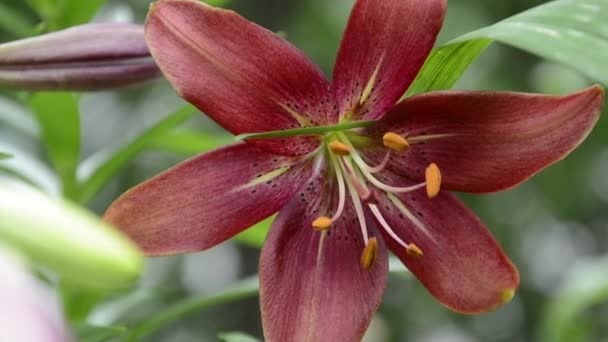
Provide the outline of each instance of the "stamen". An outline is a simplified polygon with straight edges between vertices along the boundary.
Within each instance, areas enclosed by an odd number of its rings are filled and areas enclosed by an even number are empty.
[[[332,224],[332,219],[328,217],[324,216],[322,216],[313,221],[312,226],[315,230],[320,231],[324,231],[329,230]]]
[[[386,221],[379,210],[376,204],[370,204],[369,206],[372,212],[381,226],[391,237],[394,240],[400,245],[405,248],[407,254],[413,257],[418,258],[422,257],[424,254],[423,252],[416,244],[412,243],[407,244],[394,232],[390,226]]]
[[[406,253],[410,256],[415,258],[419,258],[423,256],[424,254],[422,250],[415,244],[414,243],[410,243],[406,248]]]
[[[332,222],[334,222],[340,217],[344,210],[345,204],[345,186],[344,177],[340,166],[336,160],[336,158],[332,158],[332,162],[335,170],[338,183],[339,193],[339,199],[338,206],[334,214],[331,219]]]
[[[369,207],[379,223],[391,237],[392,238],[403,247],[407,249],[409,245],[405,243],[392,229],[386,221],[382,215],[378,208],[376,204],[370,204]]]
[[[436,164],[432,163],[427,167],[425,172],[426,184],[426,189],[428,197],[432,198],[436,197],[439,193],[441,188],[441,184],[442,178],[440,170]]]
[[[320,231],[326,231],[330,229],[332,224],[340,217],[344,210],[345,206],[345,190],[344,177],[341,169],[335,157],[331,158],[335,170],[338,184],[339,192],[338,206],[334,214],[331,218],[324,216],[320,217],[313,221],[312,226],[315,230]]]
[[[383,171],[386,167],[387,166],[390,159],[391,154],[391,150],[389,149],[385,155],[385,156],[381,163],[378,165],[374,167],[370,167],[366,170],[369,172],[373,174],[373,173],[377,173]]]
[[[363,184],[359,180],[357,176],[353,170],[352,166],[347,160],[341,159],[342,165],[348,175],[350,179],[352,184],[357,192],[357,193],[362,200],[365,201],[370,198],[371,194],[370,190]]]
[[[384,146],[397,151],[406,151],[410,146],[407,140],[402,136],[393,132],[387,132],[383,137],[383,142]]]
[[[347,156],[351,153],[352,149],[348,146],[343,143],[336,141],[332,141],[329,145],[329,147],[330,151],[336,155],[341,156]]]
[[[352,181],[352,177],[345,177],[346,183],[348,187],[349,191],[359,222],[361,230],[362,235],[365,243],[368,244],[368,238],[367,225],[365,216],[361,202],[356,189]],[[350,175],[349,162],[344,158],[342,158],[343,163],[341,165],[346,173]],[[336,164],[338,164],[336,157],[332,157],[332,161]]]
[[[427,184],[423,183],[407,187],[396,187],[387,185],[383,183],[376,178],[368,171],[371,167],[365,163],[361,157],[352,147],[346,136],[340,133],[341,136],[348,145],[347,145],[351,150],[351,156],[367,180],[378,188],[387,192],[396,193],[405,193],[417,190],[425,187]]]
[[[363,251],[361,258],[361,264],[364,269],[370,270],[374,264],[374,263],[377,258],[378,252],[378,243],[376,237],[371,237],[367,243]]]

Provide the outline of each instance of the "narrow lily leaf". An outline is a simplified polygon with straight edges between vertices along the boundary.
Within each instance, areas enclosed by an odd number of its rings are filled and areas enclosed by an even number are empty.
[[[12,155],[6,153],[0,152],[0,160],[12,158]]]
[[[11,159],[5,159],[0,162],[0,176],[8,176],[19,180],[45,192],[54,196],[60,196],[62,192],[62,185],[55,172],[44,163],[36,156],[26,150],[10,144],[4,143],[0,141],[0,149],[11,155]]]
[[[406,97],[430,91],[450,89],[476,58],[495,40],[527,51],[540,57],[557,61],[572,67],[588,76],[605,84],[608,83],[608,71],[605,67],[605,62],[608,58],[608,34],[604,28],[608,15],[608,0],[600,0],[589,3],[569,0],[558,0],[529,10],[495,24],[464,35],[433,51],[417,78],[408,91]]]
[[[608,58],[608,35],[605,24],[608,19],[608,0],[581,1],[571,0],[560,0],[547,3],[514,16],[495,24],[464,35],[452,42],[457,43],[479,39],[491,39],[529,52],[536,55],[568,65],[578,70],[587,76],[604,84],[608,83],[608,70],[605,65]]]
[[[85,1],[79,0],[26,0],[29,6],[37,12],[40,17],[44,20],[47,27],[51,30],[55,30],[64,28],[85,23],[90,21],[101,7],[107,0],[89,0]]]
[[[226,134],[227,135],[205,135],[195,131],[184,130],[180,130],[174,132],[170,131],[160,135],[149,142],[146,148],[168,151],[189,156],[195,155],[218,147],[219,146],[226,145],[233,142],[234,138]]]
[[[235,285],[226,290],[210,296],[192,297],[173,304],[143,321],[135,325],[129,332],[124,341],[133,342],[142,340],[143,338],[173,322],[180,320],[214,306],[224,304],[258,295],[259,291],[259,280],[257,276],[242,280]],[[397,274],[402,276],[408,274],[403,268],[402,263],[400,267],[397,266],[391,267],[391,273]],[[226,335],[230,336],[234,334],[224,334],[219,336],[221,338]],[[236,342],[241,340],[226,340]],[[395,257],[396,262],[393,262],[395,265],[398,261]],[[238,335],[233,337],[239,337]]]
[[[108,0],[89,0],[85,1],[79,0],[62,1],[61,14],[58,21],[60,28],[64,28],[82,24],[89,22],[107,1]]]
[[[78,106],[76,99],[70,93],[37,93],[31,99],[30,103],[40,125],[43,141],[49,156],[62,182],[63,186],[64,195],[70,197],[74,195],[76,180],[76,169],[79,161],[80,151],[80,120]]]
[[[234,241],[244,245],[257,248],[261,248],[264,242],[272,224],[276,216],[272,216],[256,224],[248,229],[237,235],[233,239]]]
[[[0,96],[0,124],[5,125],[16,131],[34,139],[39,139],[40,131],[39,126],[34,117],[29,107],[29,105],[4,96]]]
[[[254,296],[258,294],[259,288],[259,281],[257,277],[251,277],[243,280],[231,287],[214,295],[188,298],[173,304],[133,327],[125,341],[133,342],[140,341],[146,336],[170,323],[201,311],[207,308]]]
[[[86,202],[93,198],[97,193],[106,183],[110,179],[125,165],[152,142],[158,138],[193,116],[197,112],[190,106],[186,106],[167,117],[135,137],[131,141],[124,145],[113,151],[104,151],[83,162],[79,170],[79,175],[83,175],[80,179],[83,179],[79,188],[79,202]]]
[[[227,333],[222,333],[218,335],[218,337],[221,341],[228,342],[259,342],[259,340],[253,337],[243,333],[237,332],[229,332]]]
[[[608,257],[600,257],[576,263],[565,278],[566,282],[558,292],[546,310],[545,319],[539,340],[559,342],[593,340],[592,336],[584,323],[584,312],[595,305],[608,302]]]
[[[471,64],[492,42],[492,40],[486,39],[482,39],[450,44],[434,50],[428,59],[412,85],[405,96],[407,97],[431,91],[450,89],[458,80]]]
[[[75,332],[81,342],[101,342],[110,341],[121,336],[127,332],[127,328],[122,326],[96,326],[85,324],[76,327]]]
[[[103,291],[123,288],[129,286],[141,273],[143,258],[138,250],[131,242],[112,227],[102,222],[92,214],[70,203],[50,198],[27,186],[5,180],[0,180],[0,240],[20,250],[34,262],[47,267],[58,273],[65,282],[84,289]]]
[[[27,18],[21,13],[10,6],[4,3],[0,3],[0,29],[4,30],[18,37],[23,37],[27,36],[31,34],[33,30],[33,23],[29,23],[29,19]]]
[[[201,0],[199,1],[204,2],[209,5],[217,7],[221,7],[226,5],[232,1],[230,0]]]

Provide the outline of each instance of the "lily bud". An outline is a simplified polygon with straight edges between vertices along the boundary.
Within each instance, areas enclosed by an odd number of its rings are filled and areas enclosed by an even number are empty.
[[[50,198],[28,186],[6,180],[0,180],[0,241],[20,251],[33,262],[56,272],[64,282],[83,289],[107,291],[126,288],[132,284],[142,271],[143,258],[136,246],[112,227],[102,222],[92,214],[70,203]]]
[[[65,30],[3,44],[0,44],[0,87],[6,87],[25,90],[60,90],[83,91],[111,89],[130,85],[148,80],[160,76],[160,71],[151,56],[145,41],[143,27],[134,24],[116,23],[95,23],[72,27]]]

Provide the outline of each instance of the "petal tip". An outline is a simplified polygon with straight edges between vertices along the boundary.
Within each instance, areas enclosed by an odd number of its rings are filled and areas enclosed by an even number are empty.
[[[510,302],[514,297],[516,293],[516,289],[515,288],[512,288],[504,290],[501,293],[501,301],[502,299],[501,305],[504,305]]]

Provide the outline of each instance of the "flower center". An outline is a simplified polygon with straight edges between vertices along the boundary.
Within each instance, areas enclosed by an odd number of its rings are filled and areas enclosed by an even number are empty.
[[[419,258],[424,255],[423,250],[411,241],[404,241],[390,226],[378,207],[378,198],[379,192],[384,193],[398,209],[406,217],[418,228],[426,232],[426,227],[407,208],[396,195],[426,189],[426,193],[429,198],[433,198],[439,194],[441,187],[441,173],[439,167],[433,163],[428,166],[425,173],[425,181],[411,186],[401,187],[387,184],[378,179],[375,175],[386,169],[393,153],[407,153],[411,143],[419,142],[438,137],[432,136],[424,136],[408,138],[393,132],[386,133],[383,137],[383,144],[387,149],[384,157],[380,164],[373,166],[368,165],[354,147],[347,135],[342,132],[337,132],[326,145],[332,167],[335,173],[338,186],[338,205],[332,217],[321,216],[312,223],[314,229],[325,232],[331,229],[332,223],[337,221],[344,212],[347,188],[357,215],[365,247],[362,253],[361,264],[365,269],[371,269],[377,256],[378,250],[377,241],[375,237],[369,235],[363,207],[367,207],[386,234],[405,249],[406,253],[412,257]]]

